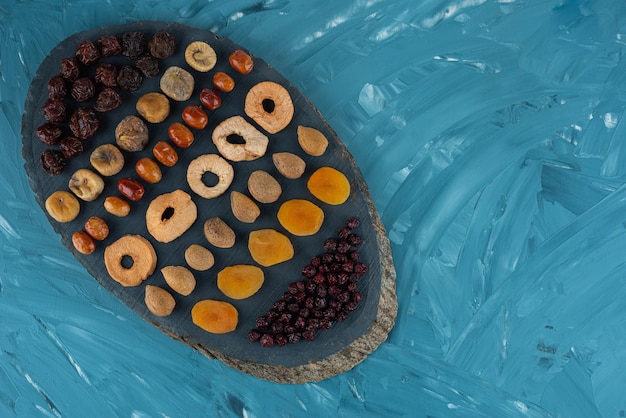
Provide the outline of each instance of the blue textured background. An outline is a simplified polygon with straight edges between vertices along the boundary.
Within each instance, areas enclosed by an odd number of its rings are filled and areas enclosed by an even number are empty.
[[[104,0],[22,1],[0,0],[0,301],[0,416],[115,416],[138,417],[221,416],[226,417],[317,416],[547,416],[622,417],[626,415],[626,123],[626,4],[620,0],[570,1],[541,0],[309,1],[150,1]],[[59,41],[80,30],[137,20],[168,20],[211,30],[242,45],[272,64],[314,103],[357,158],[390,236],[398,275],[399,315],[388,341],[354,370],[321,383],[296,386],[270,384],[234,371],[160,334],[96,284],[66,251],[36,204],[22,168],[20,122],[28,85],[42,59]]]

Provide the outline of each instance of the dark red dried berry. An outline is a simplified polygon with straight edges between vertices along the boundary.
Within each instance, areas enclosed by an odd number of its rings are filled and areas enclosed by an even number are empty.
[[[257,342],[260,340],[261,336],[261,335],[260,331],[256,330],[251,330],[248,335],[250,342]]]
[[[283,312],[279,318],[279,321],[284,324],[286,324],[290,322],[292,318],[292,314],[290,313],[285,312],[284,314]]]
[[[88,66],[96,62],[100,57],[100,52],[94,43],[90,40],[84,40],[77,45],[75,54],[78,60],[84,64]]]
[[[335,260],[340,263],[345,263],[348,259],[348,257],[346,253],[336,253],[335,256]]]
[[[326,276],[322,273],[317,273],[313,278],[313,282],[319,286],[320,285],[325,283],[326,281]]]
[[[84,149],[82,141],[74,137],[66,137],[60,141],[59,146],[64,158],[69,159],[79,155],[83,153]]]
[[[335,251],[337,246],[337,244],[336,240],[332,238],[327,238],[329,239],[326,239],[323,246],[326,251]]]
[[[301,338],[299,334],[297,333],[291,333],[287,335],[287,336],[289,343],[295,343],[299,342]]]
[[[334,260],[334,254],[329,252],[327,252],[322,255],[322,263],[327,264],[327,265],[333,262]]]
[[[282,323],[277,321],[275,321],[271,323],[269,329],[273,334],[279,334],[283,332],[284,331],[284,327]]]
[[[361,262],[357,262],[354,266],[354,270],[358,275],[362,276],[367,272],[368,268],[365,264]]]
[[[46,173],[53,176],[57,175],[61,173],[66,164],[66,161],[61,151],[49,149],[42,152],[40,156],[40,160],[42,167]]]
[[[117,67],[113,64],[109,63],[101,63],[95,70],[94,77],[94,81],[99,84],[109,87],[113,87],[117,86],[117,80],[116,80],[118,73]]]
[[[52,123],[45,123],[36,129],[36,134],[39,139],[45,144],[49,146],[53,146],[58,142],[62,135],[62,131],[60,127]]]
[[[295,319],[294,326],[297,330],[304,330],[306,326],[306,321],[305,317],[301,316]]]
[[[99,93],[96,100],[95,109],[99,112],[107,112],[112,110],[118,107],[122,104],[122,100],[119,94],[113,88],[106,87]]]
[[[352,299],[355,303],[359,303],[362,299],[363,298],[361,293],[359,292],[353,292]]]
[[[265,316],[261,316],[256,319],[256,327],[262,329],[266,329],[269,327],[269,323],[266,317]]]
[[[296,294],[298,291],[298,290],[297,286],[295,282],[293,282],[288,285],[288,292],[292,295]]]
[[[335,297],[339,295],[341,292],[341,288],[335,285],[331,285],[328,289],[328,294]]]
[[[316,290],[316,295],[320,297],[326,297],[327,295],[327,286],[322,284],[323,285],[318,285],[317,289]]]
[[[121,89],[129,92],[136,91],[141,86],[143,79],[140,72],[134,68],[130,66],[122,66],[120,69],[116,80],[118,85]]]
[[[135,66],[147,77],[153,77],[159,74],[159,64],[158,60],[154,57],[150,55],[143,55],[135,60]]]
[[[308,318],[310,314],[310,310],[308,308],[304,307],[300,309],[298,313],[300,317],[304,319]]]
[[[350,292],[346,291],[345,292],[341,292],[337,297],[337,298],[340,302],[345,304],[351,300],[351,296]]]
[[[311,265],[305,265],[307,266],[303,267],[302,272],[301,274],[305,277],[309,278],[313,277],[316,273],[317,272],[315,267]]]
[[[97,131],[99,127],[99,120],[94,109],[86,107],[78,107],[72,114],[69,122],[69,126],[74,136],[83,140],[93,136]]]
[[[353,216],[348,219],[347,224],[348,228],[352,229],[353,230],[357,228],[359,226],[360,222],[358,218],[354,216]]]
[[[283,300],[277,300],[272,306],[273,309],[276,309],[280,311],[284,310],[286,306],[286,302]]]
[[[321,265],[321,261],[320,257],[316,257],[318,256],[311,258],[311,262],[310,264],[315,267],[317,267]]]
[[[83,102],[88,100],[92,98],[95,94],[95,87],[91,79],[86,77],[76,79],[72,84],[71,89],[71,94],[74,99],[78,102]]]
[[[332,323],[330,320],[326,319],[322,319],[321,321],[320,319],[319,328],[322,330],[327,330],[331,328],[332,327]]]
[[[295,303],[290,303],[289,305],[288,303],[287,310],[288,312],[294,314],[299,312],[300,310],[299,304]]]
[[[61,76],[67,80],[72,81],[79,77],[80,71],[80,63],[76,58],[72,57],[73,58],[65,58],[61,60],[60,66],[60,70],[59,72]]]
[[[101,56],[104,57],[108,57],[118,55],[122,52],[122,48],[118,39],[115,35],[102,35],[97,41],[98,47],[100,48]]]
[[[359,247],[362,243],[362,238],[358,235],[354,233],[352,234],[350,234],[348,238],[348,242],[354,247]]]
[[[274,338],[271,334],[267,333],[266,333],[262,335],[259,341],[262,347],[270,347],[274,345]]]
[[[148,47],[152,56],[159,59],[163,59],[171,57],[174,53],[176,48],[176,41],[174,36],[164,30],[159,30],[153,35],[152,39],[148,42]]]
[[[338,233],[338,237],[341,239],[345,239],[350,235],[351,231],[351,229],[347,227],[343,227],[339,229]]]
[[[275,340],[276,344],[280,347],[285,347],[283,346],[287,345],[288,341],[287,337],[283,334],[278,334],[277,336],[276,334]]]
[[[146,41],[145,36],[142,32],[137,31],[133,32],[127,32],[122,35],[122,54],[128,58],[133,60],[137,58],[143,54],[146,47]]]
[[[45,119],[49,122],[57,123],[61,122],[65,122],[67,117],[66,114],[66,105],[63,100],[57,99],[47,99],[42,108],[42,113]]]
[[[316,289],[317,286],[315,282],[311,281],[308,281],[305,286],[306,292],[308,292],[310,294],[314,293]]]
[[[336,316],[336,321],[339,322],[343,321],[343,320],[347,319],[347,315],[348,316],[346,311],[339,311]]]
[[[349,260],[354,261],[354,262],[359,261],[360,255],[358,251],[352,251],[348,253],[348,256]]]
[[[342,264],[342,268],[344,272],[348,272],[349,273],[353,271],[354,267],[354,266],[352,262],[345,262]]]
[[[337,251],[341,253],[346,253],[350,250],[351,246],[347,241],[343,240],[340,240],[337,247]]]
[[[349,302],[345,305],[346,312],[347,311],[353,311],[357,309],[358,307],[357,303],[353,301]]]
[[[334,308],[330,308],[330,307],[324,310],[324,318],[331,321],[335,319],[336,315],[336,311]]]
[[[60,75],[56,75],[51,78],[48,83],[48,95],[50,99],[63,99],[67,94],[67,88],[65,83],[65,79]]]

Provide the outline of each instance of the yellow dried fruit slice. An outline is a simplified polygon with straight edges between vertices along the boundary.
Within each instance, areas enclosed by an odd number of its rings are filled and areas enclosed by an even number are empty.
[[[279,209],[277,216],[280,224],[290,233],[297,236],[305,236],[312,235],[318,232],[322,225],[324,218],[324,214],[323,210],[313,203],[307,200],[301,199],[292,199],[283,203]]]
[[[264,273],[260,268],[252,265],[247,265],[241,264],[226,267],[217,274],[217,286],[229,298],[238,300],[245,299],[255,294],[262,286],[264,282]]]
[[[314,172],[310,177],[307,183],[307,187],[313,196],[325,203],[332,205],[338,205],[346,202],[350,195],[350,183],[343,173],[331,167],[321,167]]]
[[[227,302],[207,299],[196,303],[191,310],[192,322],[199,327],[208,332],[216,334],[223,334],[234,331],[238,323],[238,311],[233,305]]]
[[[248,248],[253,259],[262,266],[267,267],[284,262],[294,257],[294,249],[292,244],[288,237],[281,233],[273,229],[263,229],[250,232],[249,237]]]

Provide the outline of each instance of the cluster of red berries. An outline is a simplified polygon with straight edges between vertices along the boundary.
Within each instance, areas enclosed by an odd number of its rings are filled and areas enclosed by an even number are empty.
[[[337,238],[328,238],[324,243],[324,253],[312,258],[311,262],[302,269],[303,279],[290,283],[282,298],[276,301],[270,309],[256,320],[256,328],[249,332],[249,341],[260,343],[264,348],[276,345],[280,347],[303,340],[312,341],[319,330],[329,330],[335,323],[345,320],[350,312],[356,310],[363,297],[357,290],[357,280],[367,272],[367,266],[359,260],[359,253],[356,249],[362,244],[362,238],[354,231],[359,225],[359,220],[355,217],[349,217],[346,226],[339,229]]]

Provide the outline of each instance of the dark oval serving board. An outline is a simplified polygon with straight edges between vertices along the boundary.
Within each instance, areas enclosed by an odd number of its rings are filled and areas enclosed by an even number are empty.
[[[171,23],[149,21],[97,28],[73,35],[60,43],[43,61],[30,86],[23,115],[22,134],[25,168],[36,199],[64,244],[96,280],[140,316],[168,335],[239,370],[273,382],[294,383],[318,381],[343,372],[355,366],[384,341],[393,326],[396,314],[395,274],[388,241],[364,180],[353,159],[340,140],[313,106],[295,87],[262,60],[250,53],[254,60],[254,70],[246,75],[240,75],[229,66],[228,57],[239,46],[210,32]],[[50,176],[41,167],[40,154],[49,147],[37,138],[35,130],[45,122],[41,109],[48,96],[47,85],[50,78],[59,73],[61,59],[74,56],[76,46],[83,40],[95,41],[102,35],[115,35],[120,39],[125,32],[142,31],[148,41],[160,28],[175,36],[177,47],[174,55],[159,62],[159,75],[145,78],[139,90],[131,93],[119,91],[123,101],[119,109],[99,114],[100,127],[96,135],[83,141],[85,152],[71,159],[60,175]],[[301,270],[313,257],[322,253],[324,239],[334,237],[350,216],[357,216],[361,222],[358,232],[364,240],[359,252],[369,271],[359,281],[358,290],[364,295],[357,310],[328,330],[318,332],[315,340],[265,348],[248,340],[248,331],[255,327],[256,318],[266,312],[286,290],[289,283],[301,279]],[[114,177],[103,177],[106,189],[94,202],[81,202],[80,215],[70,223],[59,223],[49,216],[44,205],[46,198],[56,190],[68,190],[68,178],[79,168],[90,168],[89,155],[100,144],[115,143],[114,129],[125,116],[138,115],[134,105],[140,96],[151,91],[160,92],[159,81],[166,68],[176,65],[191,71],[195,79],[194,93],[186,103],[170,100],[171,111],[164,123],[148,124],[150,142],[144,151],[133,153],[124,152],[125,168]],[[133,166],[140,157],[150,156],[155,141],[168,139],[167,128],[172,122],[182,122],[182,109],[189,104],[200,104],[199,93],[203,87],[212,87],[212,75],[221,70],[234,78],[237,87],[231,92],[222,94],[222,106],[209,113],[209,124],[202,130],[194,130],[195,142],[188,149],[177,149],[180,161],[173,167],[161,167],[164,177],[158,184],[146,184],[145,196],[139,202],[131,202],[131,212],[127,217],[117,218],[104,211],[103,202],[107,196],[118,195],[117,180],[122,177],[138,178]],[[223,119],[239,114],[271,139],[265,157],[254,161],[234,162],[235,178],[228,192],[217,198],[208,200],[193,193],[186,182],[186,167],[199,154],[218,153],[211,139],[211,132]],[[289,261],[263,269],[266,281],[259,292],[246,300],[230,300],[216,287],[216,274],[225,266],[236,264],[255,264],[247,248],[247,237],[250,230],[273,228],[286,234],[294,246],[295,256]],[[197,282],[195,290],[186,298],[172,291],[177,306],[169,317],[155,317],[146,307],[144,301],[145,286],[149,284],[169,289],[159,269],[169,265],[185,265],[184,250],[194,242],[209,248],[215,256],[215,266],[204,272],[193,271]],[[158,259],[155,272],[138,287],[123,287],[110,277],[104,265],[103,254],[107,245],[126,234],[138,234],[148,239],[155,248]],[[145,211],[154,197],[177,189],[188,191],[198,208],[198,218],[188,231],[171,243],[158,243],[146,230]],[[286,128],[275,134],[269,134],[244,114],[244,100],[249,88],[262,81],[274,81],[287,89],[295,107],[293,119]],[[247,194],[247,176],[256,169],[266,170],[280,182],[283,192],[277,203],[259,205],[262,215],[252,224],[245,224],[234,218],[230,209],[229,192],[235,190]],[[302,198],[314,202],[324,210],[325,220],[319,232],[313,236],[299,237],[288,234],[277,221],[276,214],[281,203],[291,198]],[[192,306],[201,299],[226,300],[239,310],[239,323],[236,331],[215,336],[192,324],[190,313]],[[323,166],[335,167],[346,175],[351,184],[351,194],[347,202],[338,206],[327,205],[315,199],[307,190],[306,181],[314,170]],[[93,214],[105,218],[110,228],[110,236],[98,243],[94,253],[85,256],[74,249],[70,238]],[[217,53],[218,59],[214,69],[206,73],[194,71],[185,63],[184,52],[187,45],[196,39],[209,43]],[[212,247],[203,235],[204,220],[219,215],[236,231],[236,246],[228,250]],[[297,141],[297,125],[315,127],[329,139],[329,147],[321,157],[311,157],[303,152]],[[271,154],[283,151],[294,153],[306,161],[306,171],[300,179],[290,180],[279,174],[272,163]],[[120,55],[101,59],[94,65],[82,68],[82,75],[91,76],[98,62],[110,62],[118,66],[134,64],[130,60]],[[77,104],[67,99],[68,117]],[[79,105],[93,107],[95,99]],[[66,124],[60,124],[67,135],[71,134]]]

